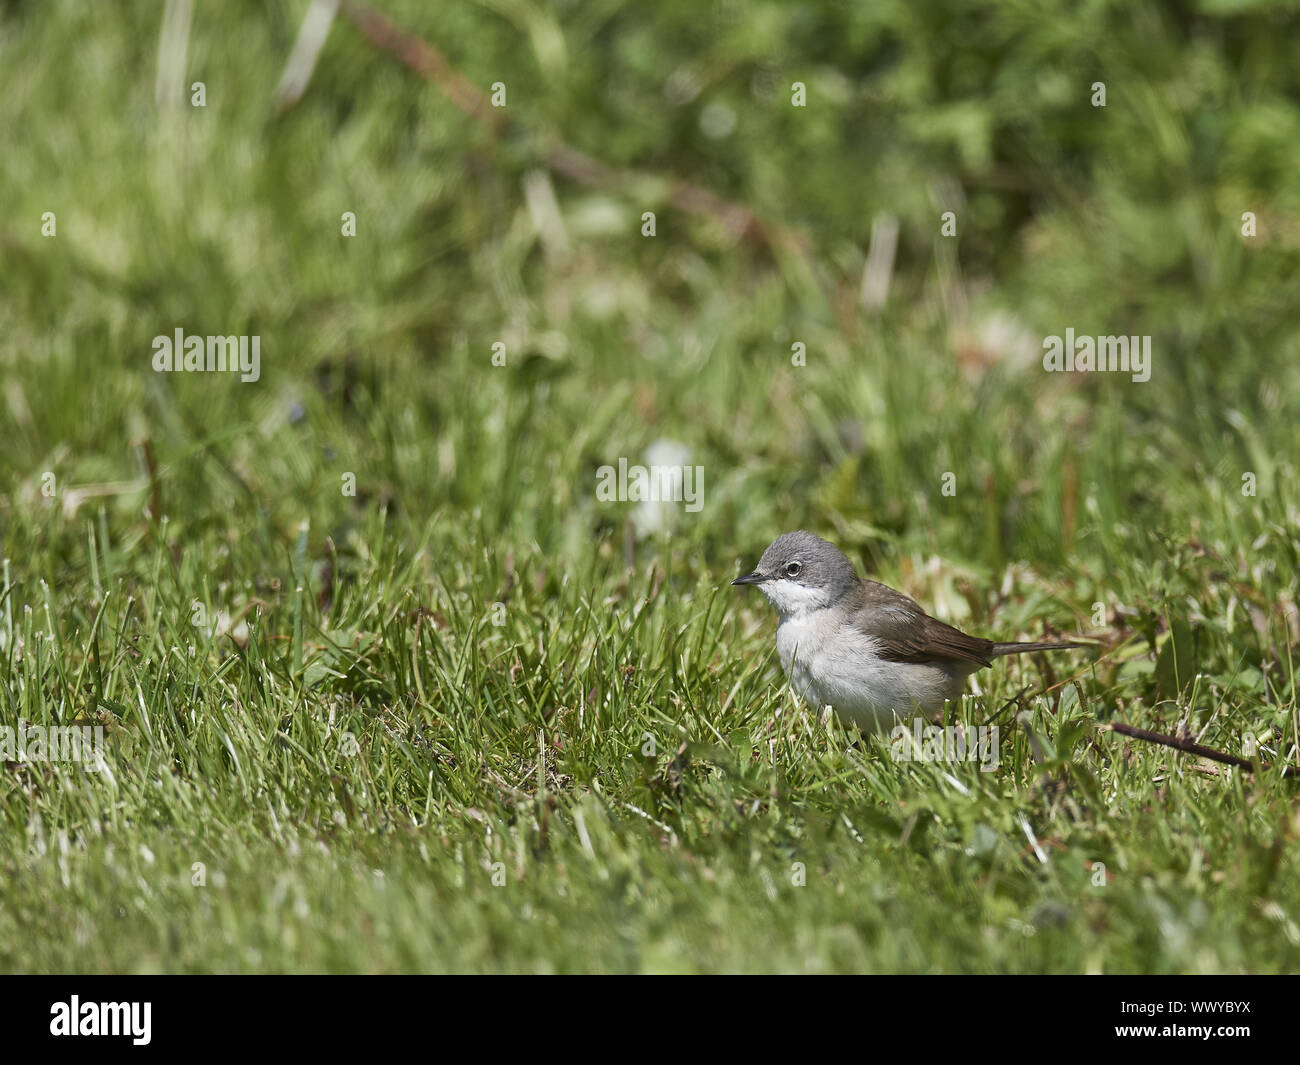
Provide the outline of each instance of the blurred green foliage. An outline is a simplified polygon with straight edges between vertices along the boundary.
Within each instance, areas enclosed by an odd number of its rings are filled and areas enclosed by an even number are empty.
[[[205,81],[208,107],[159,107],[153,99],[160,12],[155,4],[8,3],[0,24],[0,117],[10,149],[0,156],[4,225],[3,361],[11,381],[9,475],[21,479],[50,463],[51,440],[68,448],[74,479],[130,477],[133,458],[93,459],[106,435],[153,433],[164,451],[251,420],[268,433],[295,401],[306,404],[309,425],[336,434],[311,398],[352,365],[351,409],[383,410],[384,427],[353,442],[396,479],[391,494],[417,509],[492,502],[500,476],[546,475],[536,506],[547,506],[555,470],[582,488],[552,502],[584,507],[588,469],[665,433],[685,439],[718,473],[719,503],[739,491],[730,471],[746,463],[766,498],[798,478],[833,478],[800,499],[786,521],[824,522],[846,506],[900,531],[937,518],[913,502],[947,469],[962,474],[955,507],[956,527],[984,528],[989,561],[1069,542],[1070,485],[1103,484],[1097,503],[1108,522],[1166,503],[1139,474],[1202,478],[1248,469],[1290,462],[1297,441],[1300,107],[1293,47],[1298,20],[1287,4],[1084,3],[538,4],[503,1],[481,5],[386,4],[396,24],[434,44],[478,88],[507,83],[509,127],[499,138],[338,19],[300,105],[280,118],[269,107],[305,3],[198,5],[190,32],[185,82]],[[151,337],[179,325],[194,333],[261,333],[267,374],[256,394],[142,372]],[[1039,339],[1065,331],[1153,335],[1155,372],[1148,385],[1041,375]],[[596,189],[552,175],[569,250],[549,255],[524,204],[522,182],[561,140],[633,175]],[[714,221],[673,210],[668,191],[679,181],[712,191],[802,235],[797,250],[733,243]],[[890,298],[880,315],[856,302],[873,221],[888,214],[901,224]],[[406,479],[399,436],[441,440],[446,473],[436,488]],[[1022,471],[1042,485],[1037,523],[1006,495]],[[527,371],[493,380],[483,372],[497,339]],[[550,447],[557,428],[583,423],[559,465]],[[811,349],[808,371],[792,375],[787,352],[797,338]],[[38,236],[45,210],[59,215],[57,243]],[[343,209],[359,215],[358,239],[338,236]],[[659,213],[657,238],[638,235],[643,210]],[[228,457],[252,455],[237,433],[222,441]],[[955,211],[957,237],[940,236],[940,214]],[[793,83],[807,85],[807,107],[791,107]],[[1244,211],[1256,215],[1257,236],[1241,236]],[[498,425],[518,451],[500,453]]]

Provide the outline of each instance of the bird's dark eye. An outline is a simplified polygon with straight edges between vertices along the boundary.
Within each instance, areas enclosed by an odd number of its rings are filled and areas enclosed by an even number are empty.
[[[791,562],[786,565],[785,570],[786,575],[792,578],[798,576],[801,571],[801,564],[798,562]]]

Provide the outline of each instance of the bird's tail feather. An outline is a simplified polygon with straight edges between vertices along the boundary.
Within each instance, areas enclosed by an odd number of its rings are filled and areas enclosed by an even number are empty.
[[[1021,653],[1087,647],[1091,644],[1070,641],[1072,642],[1006,642],[994,643],[990,652],[991,656],[997,657]]]

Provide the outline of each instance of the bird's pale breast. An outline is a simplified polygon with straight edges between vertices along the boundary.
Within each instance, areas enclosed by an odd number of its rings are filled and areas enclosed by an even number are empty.
[[[892,728],[896,721],[941,710],[946,700],[959,698],[970,670],[961,663],[932,662],[908,663],[881,658],[875,640],[850,627],[843,626],[835,611],[828,610],[782,620],[777,633],[778,654],[793,691],[815,709],[830,705],[842,719],[866,731]]]

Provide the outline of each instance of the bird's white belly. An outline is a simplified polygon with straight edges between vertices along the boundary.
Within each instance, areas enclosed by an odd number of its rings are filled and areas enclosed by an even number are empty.
[[[903,663],[880,658],[874,639],[856,632],[825,638],[819,633],[817,625],[804,619],[784,619],[777,629],[777,651],[793,692],[815,709],[830,705],[842,720],[867,732],[888,729],[919,714],[928,715],[942,709],[945,701],[959,698],[968,672],[959,666],[936,663]]]

